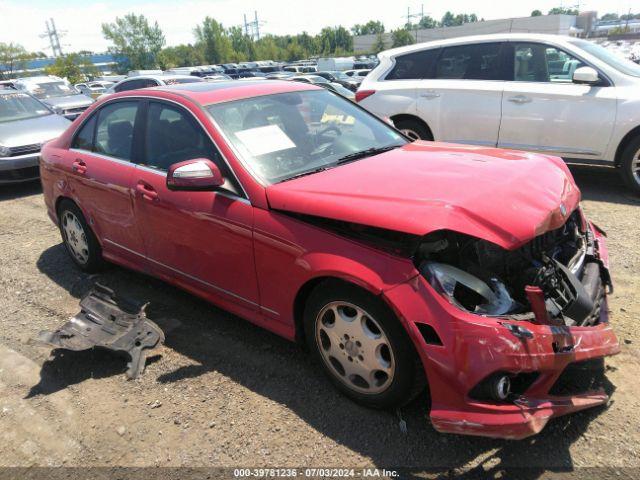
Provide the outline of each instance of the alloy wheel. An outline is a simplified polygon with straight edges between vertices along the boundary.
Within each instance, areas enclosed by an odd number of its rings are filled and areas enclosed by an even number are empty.
[[[420,140],[420,137],[417,132],[411,129],[401,129],[400,131],[405,135],[408,137],[413,141]]]
[[[323,360],[334,376],[352,390],[366,394],[378,394],[387,389],[393,380],[395,365],[394,355],[389,339],[377,321],[365,311],[356,305],[342,301],[329,303],[321,309],[316,318],[316,341]]]
[[[636,184],[640,186],[640,149],[638,149],[635,153],[631,163],[631,173]]]
[[[89,247],[86,235],[83,227],[76,215],[66,209],[62,217],[62,230],[64,234],[65,241],[71,253],[80,264],[86,264],[89,258]]]

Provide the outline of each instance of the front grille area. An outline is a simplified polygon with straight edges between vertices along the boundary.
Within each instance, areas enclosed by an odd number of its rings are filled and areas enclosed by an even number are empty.
[[[27,145],[15,147],[11,147],[9,156],[11,157],[37,153],[40,152],[41,144],[30,144],[32,145]]]
[[[598,390],[605,387],[606,383],[604,358],[596,358],[572,363],[567,366],[549,391],[549,394],[556,396],[565,396],[581,394],[591,391]]]
[[[32,179],[39,177],[39,166],[30,167],[12,170],[0,171],[0,181],[21,181],[25,180]]]

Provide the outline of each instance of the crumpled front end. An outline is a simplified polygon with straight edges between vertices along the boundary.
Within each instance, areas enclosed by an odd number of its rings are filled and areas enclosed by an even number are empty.
[[[423,363],[429,386],[431,399],[431,418],[434,428],[442,432],[519,439],[538,433],[551,418],[606,403],[609,397],[605,392],[604,357],[619,353],[619,343],[608,321],[606,293],[611,287],[608,258],[604,235],[578,212],[573,223],[583,223],[577,235],[570,231],[573,226],[569,220],[549,245],[535,244],[544,240],[539,238],[519,252],[504,252],[510,262],[516,262],[515,270],[499,271],[503,266],[494,252],[489,252],[489,260],[481,258],[491,269],[483,274],[481,266],[459,259],[453,270],[439,266],[448,265],[444,239],[432,239],[420,259],[423,274],[384,293],[387,301],[405,323]],[[477,247],[482,254],[484,246],[461,245],[464,256]],[[424,261],[437,264],[429,271],[424,271]],[[511,255],[525,256],[521,266]],[[572,242],[569,249],[560,242]],[[530,272],[522,265],[531,265]]]

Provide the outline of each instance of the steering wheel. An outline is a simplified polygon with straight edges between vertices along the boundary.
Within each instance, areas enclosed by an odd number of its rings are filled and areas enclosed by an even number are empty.
[[[318,130],[317,136],[323,136],[327,133],[331,131],[334,131],[337,135],[338,136],[342,136],[342,131],[336,126],[334,125],[330,125],[325,128],[319,131]]]

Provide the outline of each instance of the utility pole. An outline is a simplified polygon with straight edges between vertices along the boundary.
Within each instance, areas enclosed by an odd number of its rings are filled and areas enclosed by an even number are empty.
[[[259,21],[257,11],[254,11],[254,20],[248,23],[246,14],[244,14],[244,27],[245,35],[250,37],[254,40],[260,40],[260,26],[264,24],[264,22]]]
[[[421,11],[420,13],[412,14],[410,12],[410,7],[407,7],[407,28],[410,28],[412,24],[411,21],[412,18],[417,18],[418,16],[421,20],[424,16],[424,4],[422,4],[421,7]],[[418,39],[417,32],[420,21],[415,25],[414,30],[415,42],[417,43]]]
[[[53,18],[49,18],[51,19],[45,21],[46,27],[46,32],[40,35],[41,38],[48,38],[50,45],[52,51],[53,57],[58,57],[63,56],[62,49],[61,51],[60,37],[64,36],[65,32],[63,31],[58,31],[55,25]]]

